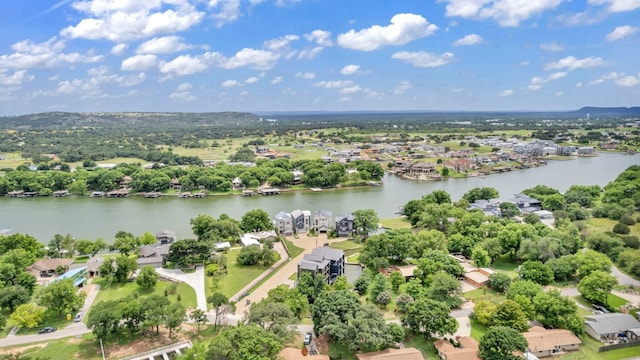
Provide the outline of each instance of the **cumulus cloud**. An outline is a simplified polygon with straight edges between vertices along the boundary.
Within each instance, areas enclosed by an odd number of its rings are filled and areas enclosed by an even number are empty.
[[[579,59],[573,56],[569,56],[554,62],[550,62],[545,65],[545,70],[563,69],[574,70],[582,68],[589,68],[605,66],[608,64],[601,58],[599,57],[590,57]]]
[[[598,5],[602,5],[606,6],[607,10],[612,13],[619,12],[623,12],[632,11],[640,8],[640,0],[588,0],[589,4]]]
[[[280,55],[271,51],[259,49],[245,48],[236,53],[234,56],[228,58],[221,56],[216,56],[217,60],[216,61],[219,66],[225,69],[233,69],[243,67],[248,67],[260,70],[267,70],[272,68],[276,64],[278,59],[280,59]]]
[[[345,80],[335,80],[333,81],[323,81],[317,82],[313,84],[314,86],[328,89],[335,88],[343,88],[353,86],[353,81]]]
[[[353,29],[338,36],[338,44],[343,47],[356,50],[365,51],[372,51],[384,46],[395,45],[403,45],[417,39],[426,37],[432,34],[437,30],[437,26],[428,22],[425,18],[419,15],[408,13],[398,14],[392,17],[389,25],[385,26],[376,25],[357,31]]]
[[[609,41],[616,41],[622,39],[631,35],[637,32],[639,28],[626,25],[622,26],[620,26],[616,27],[613,31],[606,35],[606,39]]]
[[[454,61],[454,56],[451,52],[446,52],[440,55],[435,54],[422,51],[418,52],[414,52],[400,51],[402,52],[397,52],[392,55],[392,58],[411,64],[417,67],[437,67],[445,65],[450,63]]]
[[[225,80],[221,85],[228,88],[240,86],[241,84],[239,81],[235,80]]]
[[[252,77],[250,77],[245,80],[246,85],[247,84],[251,84],[259,81],[259,78],[254,76]]]
[[[185,50],[193,47],[184,43],[182,38],[178,36],[165,36],[163,37],[156,37],[145,42],[139,45],[135,53],[142,54],[164,54],[177,52]]]
[[[180,75],[188,75],[196,73],[205,71],[207,68],[207,66],[203,59],[198,57],[193,57],[189,55],[181,55],[168,62],[160,62],[159,67],[160,72],[167,74]]]
[[[640,74],[639,72],[638,76],[625,76],[615,81],[616,84],[625,87],[631,87],[636,86],[640,84]]]
[[[303,73],[303,72],[299,72],[295,74],[295,77],[307,80],[311,80],[315,78],[315,74],[310,72],[307,72]]]
[[[221,27],[226,24],[236,20],[240,17],[240,0],[209,0],[209,8],[218,10],[220,11],[210,14],[211,18],[215,20],[217,27]]]
[[[81,54],[76,52],[70,53],[64,53],[65,41],[53,37],[47,41],[40,43],[35,43],[30,40],[26,40],[13,44],[11,47],[15,53],[0,55],[0,68],[11,69],[52,68],[70,64],[85,63],[93,63],[102,61],[105,56],[89,53]]]
[[[502,97],[508,97],[512,95],[513,95],[514,91],[511,89],[506,89],[500,93],[499,96]]]
[[[146,70],[152,67],[156,64],[157,56],[150,54],[144,55],[136,55],[128,58],[122,61],[121,66],[121,70],[126,71],[137,71]]]
[[[282,83],[284,81],[283,77],[279,76],[275,77],[275,78],[271,80],[271,83],[275,85],[276,84]]]
[[[540,49],[546,51],[555,52],[564,51],[564,45],[558,43],[554,41],[555,42],[548,43],[544,43],[540,44]]]
[[[352,64],[344,66],[341,70],[341,74],[346,75],[352,75],[358,73],[360,66],[358,65]]]
[[[105,39],[117,42],[140,39],[161,34],[174,33],[185,30],[202,21],[205,14],[186,1],[180,0],[124,1],[95,0],[91,1],[78,1],[73,3],[72,7],[88,16],[75,25],[64,28],[60,33],[63,37],[89,39],[93,40]]]
[[[454,42],[453,46],[466,46],[478,44],[482,43],[483,40],[482,37],[476,34],[469,34],[459,39]]]
[[[128,44],[124,43],[120,43],[115,45],[111,48],[111,54],[118,56],[123,55],[126,50],[127,50],[128,46]]]
[[[26,70],[19,70],[10,75],[7,75],[1,72],[0,73],[0,85],[5,86],[17,86],[21,85],[25,82],[31,81],[36,77],[27,73]]]
[[[497,21],[500,26],[508,27],[519,26],[522,21],[526,20],[535,15],[539,15],[545,11],[555,9],[564,0],[540,0],[530,1],[508,0],[438,0],[446,3],[446,16],[455,17],[460,17],[474,19],[491,19]],[[592,0],[596,2],[602,0]]]
[[[350,86],[342,88],[340,91],[341,94],[352,94],[360,92],[363,89],[358,85],[352,85],[354,86]]]
[[[192,86],[191,84],[187,82],[178,85],[175,91],[170,94],[169,98],[185,101],[190,101],[195,100],[195,96],[192,95],[189,90],[193,87]]]
[[[186,82],[178,85],[177,90],[178,91],[187,91],[191,89],[192,87],[192,85],[190,83]]]
[[[316,44],[322,46],[329,47],[333,45],[331,38],[331,32],[323,30],[318,29],[304,35],[304,36],[308,41]]]
[[[301,59],[310,60],[316,57],[316,56],[325,48],[321,46],[317,46],[310,49],[305,49],[301,50],[298,54],[298,59]]]
[[[549,75],[549,76],[545,78],[541,77],[535,77],[531,78],[530,83],[528,86],[528,89],[533,90],[537,90],[541,88],[543,84],[549,83],[550,82],[555,81],[564,77],[569,73],[566,72],[556,72]]]

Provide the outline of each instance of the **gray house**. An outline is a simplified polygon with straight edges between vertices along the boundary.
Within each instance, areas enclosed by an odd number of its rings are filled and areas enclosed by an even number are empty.
[[[311,225],[311,214],[309,210],[304,210],[296,209],[291,212],[291,215],[293,223],[294,231],[297,233],[306,233],[310,231]]]
[[[314,229],[316,233],[327,233],[332,227],[332,212],[321,209],[321,210],[314,212]]]
[[[602,314],[590,315],[584,317],[585,319],[585,331],[591,336],[597,340],[602,341],[608,341],[617,340],[621,338],[625,338],[631,341],[640,339],[640,322],[633,317],[632,315],[620,313],[606,313]]]
[[[338,237],[347,237],[353,234],[355,229],[354,222],[354,216],[350,214],[346,214],[341,216],[337,216],[335,222],[335,227]]]
[[[175,232],[168,230],[163,230],[160,232],[156,233],[157,246],[167,245],[172,243],[176,241],[176,236]]]
[[[275,217],[274,224],[275,228],[279,234],[285,236],[289,235],[293,235],[294,231],[293,224],[293,220],[292,215],[281,210]]]
[[[313,276],[322,276],[327,283],[332,283],[335,277],[344,275],[345,265],[345,255],[342,250],[330,248],[326,246],[324,247],[314,248],[311,254],[305,254],[303,258],[298,265],[298,278],[303,271],[311,272]]]

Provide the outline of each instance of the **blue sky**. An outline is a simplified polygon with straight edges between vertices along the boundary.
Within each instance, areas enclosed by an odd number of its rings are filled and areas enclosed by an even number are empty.
[[[192,112],[225,111],[276,112],[280,111],[409,110],[570,110],[585,106],[640,106],[640,0],[190,0],[31,0],[3,2],[0,14],[0,116],[49,111],[177,111]]]

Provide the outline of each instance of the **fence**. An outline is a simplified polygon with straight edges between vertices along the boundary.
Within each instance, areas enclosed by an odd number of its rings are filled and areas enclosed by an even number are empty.
[[[604,352],[619,349],[631,347],[638,346],[640,345],[640,340],[635,340],[628,342],[624,343],[620,343],[611,345],[603,346],[598,349],[598,352]]]

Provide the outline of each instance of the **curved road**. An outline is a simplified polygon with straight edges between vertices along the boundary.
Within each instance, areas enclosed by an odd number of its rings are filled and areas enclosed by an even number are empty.
[[[623,273],[616,267],[612,265],[611,270],[611,275],[612,275],[617,278],[620,285],[624,285],[629,286],[629,285],[636,286],[640,287],[640,281],[633,278]]]

